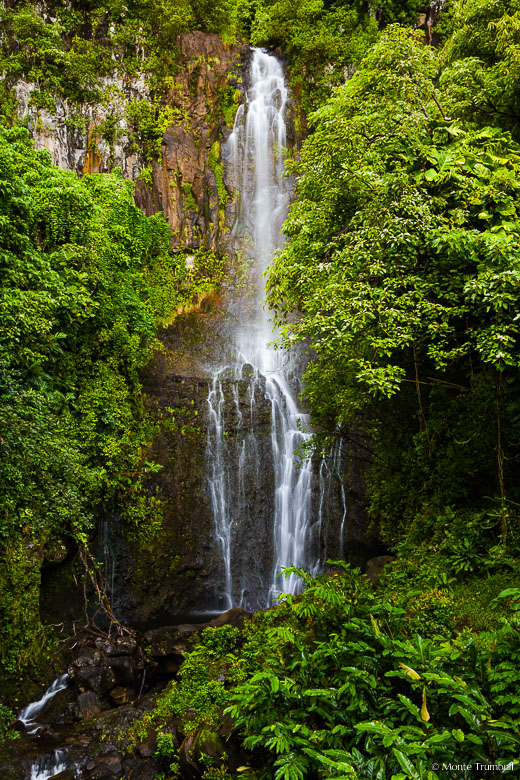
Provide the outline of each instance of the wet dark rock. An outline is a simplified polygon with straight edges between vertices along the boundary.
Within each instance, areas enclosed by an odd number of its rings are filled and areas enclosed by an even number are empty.
[[[101,712],[102,708],[102,704],[101,700],[97,694],[91,691],[90,691],[79,694],[76,704],[76,714],[78,719],[83,720],[89,720]]]
[[[110,668],[117,684],[121,685],[125,685],[134,683],[138,676],[138,670],[135,661],[127,656],[121,655],[121,656],[110,657]]]
[[[122,777],[122,763],[120,755],[116,752],[113,752],[95,761],[89,762],[86,767],[88,780],[105,780],[105,778]]]
[[[203,769],[198,762],[202,753],[210,757],[216,762],[221,763],[222,756],[225,752],[225,746],[217,731],[203,724],[196,732],[185,737],[179,749],[179,762],[182,774],[188,780],[197,780],[202,777]]]
[[[181,655],[187,652],[188,647],[187,640],[194,634],[202,630],[205,624],[188,624],[177,626],[165,626],[161,628],[150,630],[145,634],[145,638],[149,645],[149,651],[151,656],[157,658],[157,657]]]
[[[54,745],[58,746],[61,742],[61,735],[56,731],[49,725],[44,724],[37,730],[38,739],[45,740],[45,745]]]
[[[236,730],[236,725],[234,720],[229,714],[219,710],[219,731],[220,735],[226,738],[233,734]]]
[[[49,780],[75,780],[76,776],[74,770],[66,769],[57,774],[52,776]]]
[[[177,673],[180,667],[182,661],[179,656],[174,657],[166,656],[158,659],[157,672],[157,676],[163,677],[170,678],[174,677]]]
[[[98,637],[95,642],[97,648],[109,656],[130,656],[136,651],[137,645],[137,641],[131,637],[116,637],[109,639],[105,639]]]
[[[209,623],[209,626],[214,627],[220,627],[225,625],[229,625],[243,630],[245,619],[251,617],[252,613],[240,608],[233,608],[223,613]]]
[[[255,373],[255,369],[251,364],[247,363],[246,363],[242,366],[241,373],[241,378],[246,381],[250,379]]]
[[[367,568],[365,573],[368,579],[374,583],[378,583],[384,570],[387,565],[393,563],[396,559],[396,557],[391,555],[385,555],[381,556],[378,556],[367,561]]]
[[[135,691],[133,687],[127,686],[116,686],[110,693],[110,697],[114,704],[118,706],[125,704],[131,703],[135,697]]]
[[[153,759],[134,758],[132,757],[125,760],[124,767],[125,776],[130,780],[155,780],[158,776],[158,770],[157,765]]]
[[[108,692],[113,688],[116,683],[116,678],[111,668],[107,666],[94,667],[90,666],[83,666],[75,670],[74,681],[80,690],[91,690],[99,694],[103,694]]]
[[[149,758],[153,756],[157,747],[157,737],[155,733],[152,733],[142,742],[137,746],[137,751],[139,755],[143,758]]]
[[[213,727],[203,723],[194,733],[185,737],[179,749],[179,763],[183,777],[189,780],[198,780],[204,772],[204,768],[198,764],[202,755],[209,756],[219,765],[226,765],[230,771],[234,771],[245,762],[245,758],[239,747],[235,746],[231,741],[223,739],[217,727]]]
[[[57,725],[69,724],[74,721],[73,706],[76,696],[76,692],[73,687],[69,685],[68,687],[58,692],[51,700],[45,709],[41,717],[43,721]]]
[[[74,668],[90,666],[100,666],[103,661],[103,653],[98,649],[83,645],[78,650],[75,656],[72,666],[72,670],[69,670],[69,675],[74,676]]]
[[[121,775],[113,772],[110,767],[105,766],[104,764],[100,764],[84,775],[87,780],[113,780],[114,777],[121,777]]]
[[[146,664],[145,655],[137,639],[133,637],[118,637],[110,639],[99,637],[95,640],[95,647],[91,647],[92,638],[88,636],[75,642],[74,657],[68,668],[72,683],[71,690],[82,693],[90,691],[99,696],[104,707],[125,704],[133,700],[142,683],[146,682],[146,671],[150,672],[148,680],[152,681],[155,662]]]

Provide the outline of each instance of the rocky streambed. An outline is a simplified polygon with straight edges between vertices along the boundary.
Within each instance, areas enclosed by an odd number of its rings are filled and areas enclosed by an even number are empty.
[[[6,780],[74,780],[110,780],[124,777],[154,780],[161,768],[156,758],[157,736],[152,728],[141,738],[128,735],[129,729],[154,708],[157,698],[169,681],[175,678],[193,637],[204,628],[228,625],[241,629],[249,612],[234,608],[207,622],[164,626],[141,633],[127,628],[107,636],[85,629],[65,643],[62,653],[67,669],[47,690],[39,701],[30,704],[20,711],[15,727],[21,736],[14,742],[10,757],[0,761],[0,776]],[[194,780],[202,775],[203,770],[197,762],[201,752],[218,761],[225,761],[232,770],[244,762],[238,743],[234,744],[232,720],[223,714],[219,727],[202,726],[194,733],[185,737],[180,719],[174,717],[160,730],[169,732],[177,749],[182,777]]]

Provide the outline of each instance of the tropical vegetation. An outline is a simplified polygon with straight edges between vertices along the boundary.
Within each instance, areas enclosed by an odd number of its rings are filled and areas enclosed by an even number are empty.
[[[204,778],[425,778],[476,776],[460,766],[482,763],[487,778],[518,765],[519,728],[520,490],[520,5],[517,0],[448,0],[435,29],[415,29],[421,2],[386,0],[376,5],[338,0],[181,0],[141,0],[128,3],[53,3],[53,16],[44,20],[35,4],[12,2],[1,9],[0,168],[0,657],[6,677],[29,672],[45,659],[50,636],[40,623],[38,599],[42,562],[87,548],[101,508],[121,508],[123,493],[154,466],[145,456],[156,423],[145,410],[140,374],[158,346],[157,333],[184,306],[215,289],[222,276],[222,259],[201,248],[187,268],[185,251],[172,252],[168,224],[160,213],[148,217],[134,204],[133,187],[118,171],[81,177],[52,165],[46,151],[35,151],[25,122],[17,113],[14,87],[22,80],[31,85],[30,105],[53,114],[60,99],[75,107],[108,104],[117,79],[143,76],[148,95],[125,106],[130,141],[146,168],[157,158],[166,127],[186,119],[166,104],[179,66],[179,34],[194,30],[280,49],[288,58],[298,136],[308,135],[288,166],[298,186],[284,230],[287,240],[268,271],[268,296],[286,345],[305,344],[310,351],[304,394],[316,424],[314,451],[324,451],[338,436],[367,452],[367,503],[372,535],[398,557],[376,586],[343,561],[317,580],[298,570],[306,589],[247,622],[243,631],[228,627],[204,630],[154,708],[126,737],[133,741],[154,729],[165,778],[179,775],[178,754],[167,724],[179,718],[185,734],[198,733],[231,716],[234,736],[246,751],[243,765],[231,774],[224,756],[203,766]],[[223,209],[228,201],[216,141],[209,156]],[[102,129],[108,144],[115,144],[116,123],[107,118]],[[2,734],[9,737],[9,711],[2,706]],[[143,501],[137,522],[146,525],[149,507]]]

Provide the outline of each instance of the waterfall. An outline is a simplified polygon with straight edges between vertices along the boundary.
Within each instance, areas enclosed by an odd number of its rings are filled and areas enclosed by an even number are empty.
[[[221,606],[265,607],[281,592],[296,593],[301,580],[293,575],[280,583],[279,575],[282,568],[292,565],[315,568],[316,556],[309,548],[311,508],[312,464],[308,461],[300,465],[298,452],[310,436],[308,416],[300,411],[296,399],[297,389],[293,382],[294,369],[291,356],[271,345],[276,335],[268,313],[264,308],[264,273],[273,254],[282,244],[281,227],[287,213],[290,192],[283,175],[288,93],[282,66],[277,58],[254,48],[250,72],[250,86],[245,104],[240,107],[225,149],[229,178],[235,191],[235,216],[232,237],[237,253],[250,259],[248,292],[235,296],[228,306],[238,324],[234,331],[232,353],[215,369],[207,398],[208,414],[207,458],[209,491],[214,522],[215,537],[221,570]],[[262,439],[255,428],[263,419],[260,412],[268,406],[269,436]],[[264,517],[255,516],[259,493],[263,495]]]
[[[38,719],[44,712],[54,697],[61,691],[68,687],[69,676],[66,672],[59,677],[48,687],[39,700],[31,703],[19,712],[18,719],[23,722],[29,734],[35,733],[38,728]]]

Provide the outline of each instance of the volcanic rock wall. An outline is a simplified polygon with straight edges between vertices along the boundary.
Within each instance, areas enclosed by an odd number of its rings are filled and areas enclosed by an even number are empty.
[[[144,77],[115,76],[104,80],[112,97],[106,104],[85,104],[78,108],[69,106],[66,99],[55,98],[55,112],[31,104],[31,92],[36,86],[21,79],[15,86],[18,115],[26,124],[33,136],[36,148],[47,148],[55,165],[81,174],[107,172],[119,166],[124,177],[135,181],[137,204],[148,214],[163,211],[171,230],[173,248],[196,248],[203,245],[216,250],[224,227],[222,188],[219,202],[220,146],[226,127],[226,120],[232,121],[233,110],[240,98],[248,47],[244,45],[225,45],[219,35],[196,32],[180,35],[176,60],[176,73],[161,107],[171,109],[172,123],[165,131],[159,154],[148,160],[135,140],[125,110],[131,101],[150,101],[150,92]],[[107,118],[112,118],[114,127],[110,142],[104,130]]]

